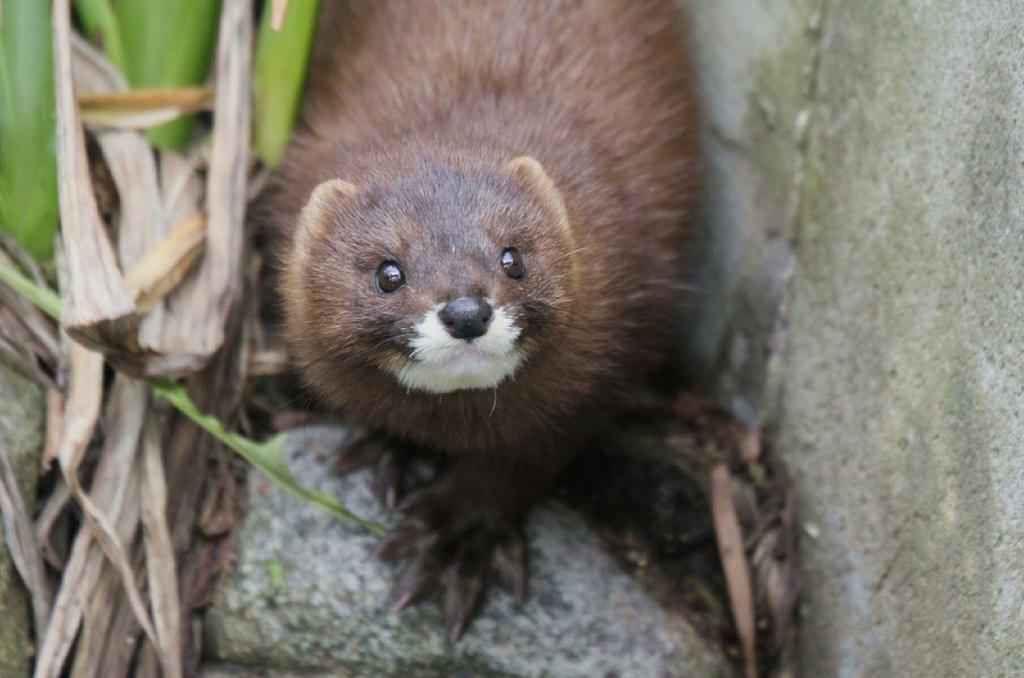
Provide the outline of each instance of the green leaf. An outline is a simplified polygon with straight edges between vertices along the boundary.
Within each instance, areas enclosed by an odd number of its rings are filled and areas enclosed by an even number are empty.
[[[299,498],[321,507],[345,522],[366,530],[381,537],[387,532],[381,525],[365,520],[348,511],[336,498],[326,493],[301,486],[291,473],[284,458],[284,450],[287,434],[279,434],[262,443],[258,443],[226,430],[218,418],[200,413],[191,400],[183,386],[164,380],[150,381],[153,391],[209,433],[248,461],[284,489]]]
[[[124,75],[127,71],[124,50],[119,23],[109,0],[76,0],[75,5],[77,13],[84,27],[86,36],[95,44],[103,49],[108,58],[119,70]]]
[[[40,286],[33,281],[16,270],[0,263],[0,281],[6,284],[54,319],[59,320],[61,308],[61,301],[58,295],[48,288]]]
[[[51,37],[51,2],[38,0],[3,0],[0,18],[0,228],[10,233],[30,254],[43,261],[51,258],[59,216],[55,148],[55,102]]]
[[[256,152],[266,165],[275,166],[281,161],[297,117],[313,43],[319,0],[290,0],[280,32],[272,29],[272,2],[266,2],[263,9],[255,58],[254,89],[254,142]]]
[[[216,38],[221,4],[220,0],[115,0],[115,12],[124,47],[127,80],[134,88],[158,88],[201,85],[208,76]],[[159,148],[171,149],[183,147],[190,138],[194,115],[147,130],[150,141]]]

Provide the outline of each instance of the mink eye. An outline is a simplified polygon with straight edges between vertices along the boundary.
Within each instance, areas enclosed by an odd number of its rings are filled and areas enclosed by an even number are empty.
[[[376,273],[376,280],[378,288],[383,292],[387,294],[395,292],[405,284],[405,275],[400,265],[394,261],[385,261],[379,267]]]
[[[525,273],[525,267],[520,254],[517,249],[513,247],[509,247],[504,249],[499,260],[504,271],[509,277],[517,280],[522,278]]]

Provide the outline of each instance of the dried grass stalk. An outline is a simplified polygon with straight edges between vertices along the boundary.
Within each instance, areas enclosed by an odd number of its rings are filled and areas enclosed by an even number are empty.
[[[66,435],[59,457],[63,477],[70,487],[75,498],[82,509],[85,522],[95,539],[119,574],[133,611],[140,625],[153,642],[157,644],[157,637],[141,594],[136,583],[125,540],[119,538],[117,524],[83,488],[78,476],[78,470],[85,452],[85,446],[69,443],[70,436]],[[142,424],[148,401],[148,390],[144,384],[129,381],[119,375],[111,396],[111,406],[112,415],[105,428],[105,448],[110,446],[123,447],[134,451],[138,446]],[[120,471],[124,474],[130,474],[135,460],[129,455],[129,463]],[[69,414],[67,420],[73,422],[74,416]]]
[[[97,669],[91,673],[83,673],[82,678],[90,678],[97,676],[113,678],[128,677],[139,647],[145,641],[122,590],[117,586],[116,606],[112,624],[105,636],[100,655]],[[141,575],[141,564],[137,569]]]
[[[122,199],[119,248],[123,267],[130,270],[124,282],[139,314],[147,311],[134,343],[103,347],[113,364],[132,375],[150,377],[179,377],[199,371],[222,344],[226,320],[241,291],[241,267],[249,137],[249,54],[252,31],[249,2],[226,2],[221,22],[217,67],[216,119],[231,121],[214,129],[211,162],[207,175],[209,242],[199,271],[188,273],[201,248],[200,205],[202,193],[195,164],[170,151],[161,154],[157,173],[151,147],[140,134],[128,131],[103,131],[96,133]],[[108,93],[124,89],[124,80],[93,47],[75,39],[76,83],[83,90]],[[171,235],[169,224],[180,224],[181,230]]]
[[[91,185],[83,131],[78,115],[72,80],[70,0],[55,0],[53,10],[53,38],[57,115],[57,152],[59,176],[59,200],[69,279],[63,290],[66,296],[62,317],[62,324],[72,336],[90,346],[98,348],[123,347],[132,352],[136,345],[135,338],[139,320],[130,297],[124,288],[111,244],[99,215]]]
[[[195,165],[173,152],[161,153],[159,170],[150,144],[140,132],[105,130],[95,134],[121,198],[118,247],[122,266],[127,271],[125,287],[136,303],[138,313],[146,313],[139,327],[137,341],[139,352],[135,354],[112,353],[109,357],[120,368],[134,375],[149,377],[175,377],[199,371],[208,359],[200,339],[184,332],[179,316],[182,312],[187,317],[196,312],[194,303],[165,303],[162,297],[173,293],[199,255],[203,237],[200,203],[202,195]],[[79,89],[108,92],[122,90],[127,86],[123,78],[95,48],[76,36],[74,41],[75,83]],[[193,296],[183,287],[176,296]],[[177,223],[180,229],[172,232],[169,225]]]
[[[49,678],[59,675],[64,661],[77,633],[87,598],[94,584],[102,562],[90,560],[92,538],[88,530],[81,530],[78,535],[55,602],[53,614],[39,644],[38,659],[34,674],[36,678]],[[80,447],[83,453],[89,444],[98,421],[100,404],[102,400],[103,357],[77,344],[73,350],[70,368],[70,390],[67,398],[63,445]],[[94,485],[94,490],[108,490],[98,496],[108,510],[113,507],[117,498],[98,478]],[[110,463],[105,457],[100,464]]]
[[[175,562],[175,554],[167,519],[167,489],[160,437],[160,428],[155,416],[151,412],[144,429],[142,447],[143,468],[142,497],[142,514],[145,536],[146,569],[156,630],[162,652],[158,654],[165,678],[180,678],[183,673],[181,661],[182,651],[180,614],[181,602],[178,589],[178,577]]]
[[[71,489],[60,480],[47,499],[36,521],[35,526],[36,541],[40,545],[44,559],[56,570],[63,570],[65,566],[63,555],[53,544],[51,538],[52,533],[58,521],[71,498]]]
[[[111,665],[128,664],[139,632],[116,573],[112,568],[104,568],[92,594],[84,617],[81,634],[71,667],[70,678],[92,678],[100,676],[114,678],[125,675],[125,671],[107,670]]]
[[[160,367],[170,376],[196,373],[207,365],[209,356],[206,352],[206,341],[193,330],[201,320],[197,317],[208,312],[196,303],[206,295],[199,270],[194,268],[177,289],[164,300],[165,311],[160,345],[168,356],[176,356],[177,364],[169,361]],[[177,224],[189,222],[202,215],[205,187],[199,175],[199,169],[203,161],[198,154],[188,157],[174,151],[162,151],[160,155],[160,175],[164,214],[168,223]]]
[[[124,279],[125,287],[134,298],[136,305],[141,311],[146,312],[178,286],[199,256],[206,236],[206,222],[205,215],[198,215],[178,225],[165,240],[149,252],[129,270]]]
[[[128,131],[106,131],[96,136],[117,189],[120,203],[118,219],[118,238],[117,247],[121,266],[126,271],[138,267],[148,253],[159,247],[168,230],[163,218],[156,165],[151,148],[142,134]],[[143,319],[140,335],[146,326],[158,321],[161,309]],[[134,304],[136,293],[124,280],[124,287]],[[139,342],[144,349],[153,350],[154,346]],[[146,312],[136,307],[139,314]]]
[[[125,270],[134,266],[166,236],[167,227],[162,211],[162,203],[156,166],[149,141],[139,132],[107,130],[96,134],[96,138],[116,186],[120,200],[118,249],[121,265]],[[114,91],[126,89],[127,85],[120,73],[94,48],[78,36],[74,36],[73,45],[75,87],[88,91]],[[115,354],[111,356],[118,366],[133,374],[146,376],[148,363],[160,352],[160,337],[162,333],[163,305],[159,304],[141,320],[136,341],[140,355]],[[134,304],[134,292],[126,289]]]
[[[174,120],[190,114],[209,109],[214,93],[210,87],[192,87],[190,88],[146,89],[123,91],[93,92],[79,94],[78,99],[83,121],[88,124],[119,129],[141,130]]]
[[[224,0],[220,23],[216,62],[217,87],[214,114],[215,124],[207,187],[209,221],[206,252],[198,278],[200,289],[193,290],[194,315],[190,319],[192,333],[201,338],[203,352],[209,356],[223,345],[228,317],[241,294],[244,220],[249,155],[251,86],[250,79],[253,24],[252,3],[248,0]]]
[[[63,675],[62,667],[76,638],[86,609],[95,590],[97,581],[104,570],[105,558],[95,546],[88,530],[83,530],[78,533],[65,569],[46,633],[41,642],[33,678],[56,678]],[[122,493],[119,498],[119,517],[128,523],[133,517],[138,520],[138,507],[128,506]]]
[[[103,357],[75,344],[71,364],[71,387],[67,401],[64,438],[59,459],[64,477],[83,509],[89,529],[79,530],[59,590],[50,622],[42,638],[35,673],[36,678],[58,677],[79,628],[98,579],[107,566],[114,564],[140,625],[153,639],[157,637],[145,609],[123,544],[129,543],[138,530],[139,514],[137,451],[147,400],[145,386],[119,375],[115,381],[105,427],[106,437],[92,483],[92,497],[86,495],[78,479],[77,470],[95,428],[102,399]],[[88,648],[79,643],[79,650],[88,653]]]

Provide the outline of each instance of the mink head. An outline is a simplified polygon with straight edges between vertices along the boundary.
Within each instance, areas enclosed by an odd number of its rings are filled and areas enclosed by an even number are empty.
[[[346,367],[369,368],[409,390],[438,394],[477,389],[491,389],[514,378],[524,363],[565,338],[574,281],[572,234],[562,197],[538,162],[523,156],[503,166],[419,163],[361,181],[359,177],[332,178],[317,185],[299,216],[283,276],[287,331],[299,360],[309,369],[343,381]]]

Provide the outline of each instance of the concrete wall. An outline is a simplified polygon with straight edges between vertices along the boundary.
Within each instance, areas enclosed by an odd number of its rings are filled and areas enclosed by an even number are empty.
[[[1024,0],[814,0],[696,0],[710,116],[709,147],[714,166],[709,218],[724,265],[705,274],[713,284],[709,308],[696,316],[705,322],[707,347],[719,333],[725,349],[710,372],[723,394],[740,394],[767,416],[796,479],[807,533],[801,543],[807,578],[802,618],[802,666],[805,676],[1024,675],[1024,75]]]

